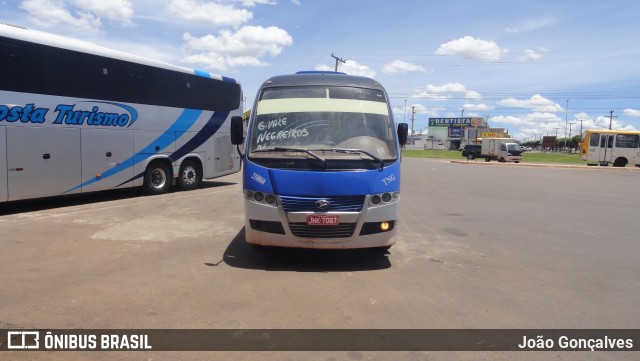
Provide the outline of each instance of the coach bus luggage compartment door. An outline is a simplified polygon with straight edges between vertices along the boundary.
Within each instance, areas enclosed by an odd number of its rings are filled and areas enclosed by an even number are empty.
[[[124,161],[131,158],[133,154],[133,131],[122,129],[82,129],[82,172],[83,192],[111,189],[117,186],[126,187],[131,186],[133,182],[124,183],[133,177],[133,167],[129,164],[123,164]]]
[[[76,128],[28,127],[19,126],[6,128],[7,145],[8,189],[8,200],[14,200],[75,193],[80,192],[80,188],[70,190],[81,184],[81,162],[80,129]]]
[[[6,139],[6,130],[4,126],[0,126],[0,202],[7,201],[8,197],[7,190],[7,173],[6,152],[7,148]]]

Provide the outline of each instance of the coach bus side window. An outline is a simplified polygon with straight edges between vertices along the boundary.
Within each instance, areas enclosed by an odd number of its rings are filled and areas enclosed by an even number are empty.
[[[597,147],[599,143],[599,139],[600,137],[599,133],[592,133],[590,137],[590,141],[589,145],[593,147]]]
[[[18,58],[18,47],[11,44],[0,43],[0,77],[5,87],[3,90],[10,90],[17,86],[20,82],[19,72],[17,70],[19,65]]]

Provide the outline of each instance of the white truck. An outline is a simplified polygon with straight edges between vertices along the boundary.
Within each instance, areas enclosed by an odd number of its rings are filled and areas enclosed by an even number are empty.
[[[494,160],[501,162],[512,162],[519,163],[522,159],[522,150],[515,140],[510,138],[488,138],[482,139],[481,148],[481,157],[487,162]]]

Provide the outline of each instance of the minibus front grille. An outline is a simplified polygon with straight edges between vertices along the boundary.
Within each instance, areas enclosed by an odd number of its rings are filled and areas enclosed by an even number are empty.
[[[313,238],[347,238],[353,235],[356,225],[355,223],[348,223],[331,226],[310,226],[305,223],[289,223],[289,226],[293,234],[298,237]]]
[[[327,197],[306,197],[284,196],[280,196],[280,200],[285,212],[315,212],[319,211],[326,212],[361,212],[364,203],[365,197],[364,195],[361,196],[349,196]],[[324,201],[323,203],[328,204],[323,208],[318,208],[317,202]]]

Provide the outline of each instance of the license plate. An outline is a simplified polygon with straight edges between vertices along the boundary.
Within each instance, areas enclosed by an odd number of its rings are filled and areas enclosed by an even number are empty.
[[[338,225],[339,223],[339,216],[337,215],[308,215],[307,218],[307,225],[312,226],[327,226]]]

